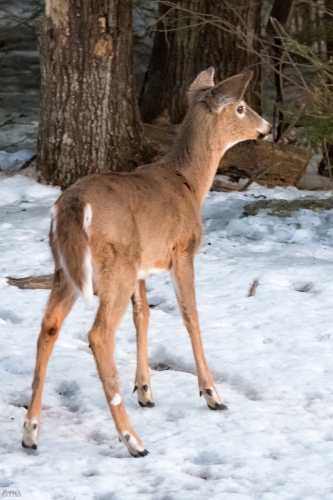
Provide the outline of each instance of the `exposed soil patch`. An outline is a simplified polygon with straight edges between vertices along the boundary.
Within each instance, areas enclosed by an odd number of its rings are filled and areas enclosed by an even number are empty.
[[[244,206],[243,213],[244,216],[256,216],[260,210],[267,210],[267,215],[282,217],[290,217],[293,211],[304,209],[322,212],[324,210],[329,210],[333,209],[333,196],[326,199],[310,199],[308,198],[290,201],[284,200],[261,200]]]

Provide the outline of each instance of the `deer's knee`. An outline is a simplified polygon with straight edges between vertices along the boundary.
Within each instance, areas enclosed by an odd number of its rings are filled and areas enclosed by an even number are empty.
[[[58,314],[57,313],[53,313],[49,315],[45,315],[45,316],[42,322],[42,327],[41,332],[42,336],[47,337],[55,337],[59,332],[61,324],[61,320]]]
[[[100,333],[98,329],[93,328],[89,333],[88,336],[89,346],[92,350],[93,351],[97,349],[102,345],[102,341]]]

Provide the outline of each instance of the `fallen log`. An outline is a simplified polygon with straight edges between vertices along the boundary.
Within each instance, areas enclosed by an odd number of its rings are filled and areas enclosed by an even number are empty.
[[[36,276],[32,276],[24,278],[19,278],[7,277],[7,283],[10,285],[15,286],[23,290],[28,289],[43,289],[47,290],[52,289],[53,278],[53,274],[47,274],[49,275]]]
[[[281,186],[297,186],[303,175],[312,155],[311,151],[304,150],[287,145],[278,144],[266,141],[246,141],[236,145],[226,152],[219,165],[218,173],[226,175],[226,173],[236,167],[240,172],[242,177],[246,177],[253,181],[268,187]]]
[[[219,179],[214,179],[213,183],[211,187],[211,191],[224,192],[236,191],[240,191],[242,189],[239,185],[226,182]]]
[[[311,151],[300,149],[292,146],[264,141],[245,141],[236,145],[227,151],[220,163],[217,173],[228,176],[237,183],[240,178],[248,178],[247,188],[253,181],[268,187],[281,186],[297,186],[301,179],[312,156]],[[153,125],[149,124],[143,124],[145,136],[152,148],[156,153],[155,159],[162,157],[167,153],[175,138],[177,133],[177,126],[162,121]],[[223,186],[220,184],[215,190],[230,190],[229,186]]]

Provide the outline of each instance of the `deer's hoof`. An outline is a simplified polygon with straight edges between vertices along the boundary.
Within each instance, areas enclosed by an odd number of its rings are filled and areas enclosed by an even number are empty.
[[[200,396],[202,396],[203,395],[206,401],[207,406],[212,410],[227,410],[227,406],[221,402],[220,398],[215,388],[213,387],[211,388],[200,388]]]
[[[228,409],[227,405],[226,405],[222,403],[221,404],[216,402],[214,407],[208,404],[208,407],[212,410],[226,410]]]
[[[138,401],[140,406],[144,408],[149,407],[147,408],[151,408],[155,406],[155,403],[151,401],[147,401],[146,403],[142,403],[141,401]]]
[[[24,448],[37,449],[39,424],[37,418],[32,418],[34,419],[27,419],[24,424],[24,432],[22,441],[22,445]]]
[[[144,451],[138,451],[136,455],[135,455],[130,452],[132,456],[136,458],[143,457],[149,454],[149,451],[146,449],[142,450]]]
[[[21,443],[23,448],[33,449],[35,450],[39,447],[35,444],[33,444],[30,446],[26,444],[25,443],[22,439],[22,443]]]
[[[118,432],[119,440],[123,442],[127,448],[130,454],[134,457],[142,457],[146,456],[149,452],[142,446],[141,442],[137,441],[140,440],[128,431],[120,431],[122,432]]]
[[[138,391],[138,402],[141,407],[146,408],[151,408],[155,406],[153,399],[152,393],[148,384],[141,385],[137,384],[136,384],[133,391],[134,392]]]

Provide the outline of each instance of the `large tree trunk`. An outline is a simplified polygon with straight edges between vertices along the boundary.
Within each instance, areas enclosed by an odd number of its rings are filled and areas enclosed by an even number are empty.
[[[132,0],[46,0],[46,14],[42,22],[39,37],[39,43],[41,59],[42,88],[41,111],[38,144],[37,166],[47,181],[66,187],[71,184],[78,178],[91,173],[106,171],[126,171],[134,169],[142,159],[142,131],[132,81]]]
[[[236,7],[230,8],[227,3],[220,0],[175,0],[174,5],[179,8],[172,9],[161,1],[159,5],[159,15],[161,19],[157,24],[152,54],[139,102],[143,122],[150,123],[157,117],[167,111],[172,123],[180,123],[186,111],[186,90],[199,72],[211,66],[215,68],[218,82],[249,67],[256,72],[247,92],[247,102],[260,112],[260,59],[252,52],[257,46],[255,35],[260,33],[260,22],[261,0],[239,0],[228,3]],[[244,45],[244,33],[249,51],[240,47]],[[207,22],[203,23],[201,14],[206,17]],[[232,25],[230,33],[225,23]],[[243,33],[242,37],[237,35],[237,29]],[[214,16],[217,20],[206,16]]]

